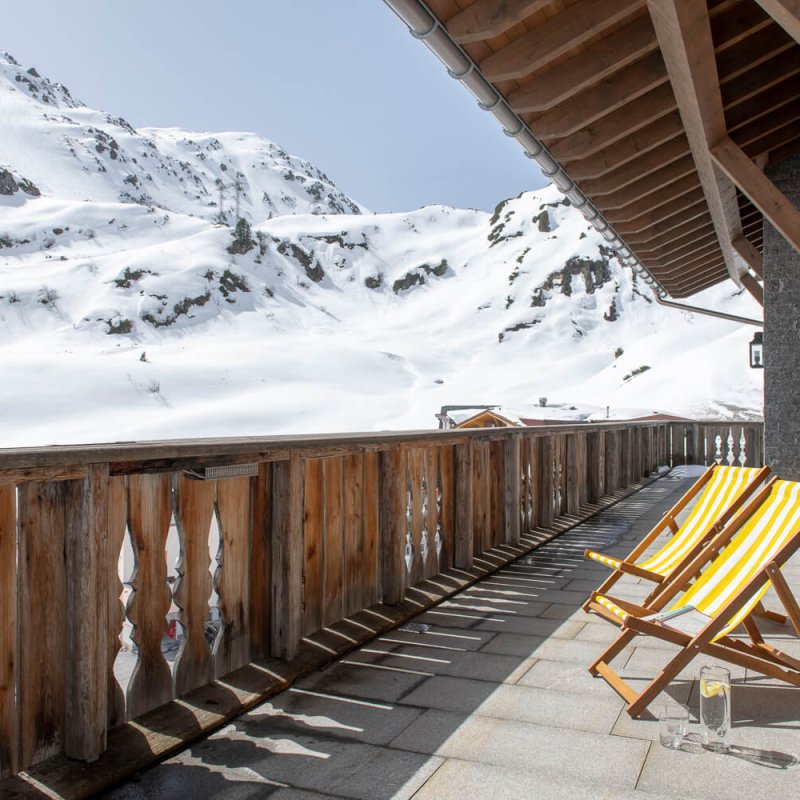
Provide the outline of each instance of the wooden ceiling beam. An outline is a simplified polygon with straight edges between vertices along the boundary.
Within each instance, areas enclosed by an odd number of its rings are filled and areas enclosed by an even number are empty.
[[[711,148],[711,155],[717,165],[740,190],[745,194],[764,216],[799,253],[800,251],[800,212],[736,144],[728,136],[723,136],[718,143]]]
[[[748,40],[757,32],[771,26],[772,22],[768,15],[756,4],[747,2],[733,5],[709,14],[712,37],[717,54]]]
[[[477,0],[469,6],[448,19],[446,23],[446,27],[451,37],[461,44],[491,38],[503,33],[526,18],[536,13],[549,4],[553,0],[528,0],[524,2],[509,0]]]
[[[708,240],[691,244],[673,253],[652,257],[652,263],[662,269],[666,275],[709,257],[715,253],[719,253],[719,245],[715,238]]]
[[[658,49],[652,25],[648,16],[643,16],[616,32],[587,48],[579,58],[573,58],[537,76],[520,88],[509,93],[507,101],[517,113],[541,112],[562,102]]]
[[[735,141],[738,146],[744,148],[775,132],[788,126],[800,119],[800,104],[796,101],[775,110],[764,118],[756,120],[746,125],[741,126],[737,129],[727,132],[731,139]]]
[[[682,158],[653,171],[646,176],[637,181],[632,183],[617,191],[600,197],[593,197],[596,203],[604,209],[621,209],[648,196],[654,192],[661,191],[666,187],[678,180],[695,172],[694,161],[689,153]]]
[[[797,0],[756,0],[759,4],[796,42],[800,43],[800,2]]]
[[[591,38],[595,37],[606,29],[622,21],[640,9],[642,0],[582,0],[547,20],[485,58],[480,63],[481,71],[488,80],[492,82],[522,78],[536,71]]]
[[[690,241],[694,238],[703,236],[713,231],[713,226],[707,214],[678,227],[674,235],[670,233],[657,238],[649,237],[637,237],[636,235],[626,236],[624,241],[630,246],[636,248],[637,254],[646,255],[657,255],[659,251],[666,251],[674,246],[680,246]]]
[[[622,69],[589,88],[572,96],[566,101],[535,118],[526,120],[539,139],[555,138],[566,136],[602,117],[612,113],[655,88],[669,81],[660,53],[654,52]]]
[[[641,201],[623,209],[617,210],[611,209],[604,215],[609,221],[613,219],[622,222],[634,222],[643,217],[649,219],[655,210],[665,208],[661,213],[669,213],[670,209],[678,210],[679,203],[686,203],[686,196],[693,197],[695,192],[703,189],[695,173],[693,173],[673,183],[661,192],[651,196],[645,201]]]
[[[689,195],[672,204],[670,208],[662,209],[660,213],[647,215],[643,218],[632,223],[620,221],[615,223],[612,213],[605,218],[612,224],[622,237],[629,233],[651,231],[655,234],[661,234],[667,232],[690,219],[693,213],[698,216],[708,212],[704,194],[701,189],[694,191]]]
[[[778,161],[783,157],[782,150],[786,149],[785,155],[795,154],[797,150],[796,144],[800,134],[800,124],[794,122],[747,144],[742,147],[748,157],[755,159],[762,155]],[[732,138],[735,142],[737,138],[734,134]]]
[[[596,178],[584,180],[580,180],[573,175],[574,170],[570,170],[570,175],[579,181],[582,191],[592,198],[600,197],[618,190],[640,179],[656,169],[676,161],[690,153],[689,147],[684,135],[680,134],[659,147],[645,153],[606,175]]]
[[[743,126],[763,117],[788,104],[795,104],[800,96],[800,76],[792,76],[752,99],[739,104],[726,111],[726,122],[729,133]]]
[[[564,163],[569,165],[568,172],[575,181],[585,178],[599,177],[613,171],[670,140],[684,131],[679,113],[675,111],[637,131],[623,140],[595,153],[590,157],[583,157],[572,160],[564,159]]]
[[[748,272],[744,272],[740,277],[740,282],[745,288],[763,308],[764,302],[763,287],[753,275]]]
[[[759,96],[772,87],[791,77],[800,73],[800,60],[797,56],[796,48],[792,47],[762,62],[757,69],[750,69],[734,79],[728,78],[721,81],[720,90],[724,107],[729,110],[738,103],[742,103]]]
[[[695,0],[648,0],[648,6],[683,122],[725,263],[731,277],[737,282],[741,269],[735,258],[731,240],[741,234],[736,193],[733,184],[716,171],[709,150],[709,143],[718,141],[726,132],[722,98],[720,92],[711,30],[706,3]]]
[[[660,276],[657,268],[653,269],[653,275],[658,278],[672,296],[687,296],[695,293],[710,285],[717,283],[727,275],[724,261],[721,257],[717,259],[712,259],[691,272],[685,271],[674,276]]]
[[[753,243],[743,235],[736,238],[732,243],[736,251],[748,265],[762,280],[764,275],[763,266],[763,257],[761,253]]]
[[[773,25],[753,33],[747,40],[736,46],[717,53],[717,67],[722,82],[728,82],[734,80],[754,67],[766,62],[794,46],[792,39],[784,34],[777,26]]]
[[[665,256],[675,252],[693,243],[705,241],[714,234],[713,225],[709,220],[705,225],[682,236],[677,236],[673,239],[670,239],[657,244],[647,241],[638,245],[636,251],[638,255],[652,257]],[[631,242],[626,239],[626,244]]]
[[[568,161],[589,156],[640,130],[649,126],[654,121],[666,116],[675,109],[675,102],[670,84],[665,83],[620,109],[616,113],[602,118],[567,137],[551,143],[544,139],[554,158],[560,161]]]

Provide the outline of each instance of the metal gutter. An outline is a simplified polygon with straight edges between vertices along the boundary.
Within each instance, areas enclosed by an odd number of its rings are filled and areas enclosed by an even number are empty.
[[[422,0],[383,0],[407,26],[412,36],[422,41],[444,64],[450,76],[464,85],[476,99],[480,108],[491,113],[501,123],[505,134],[518,142],[527,156],[536,162],[544,175],[548,177],[617,252],[622,264],[628,267],[652,287],[659,303],[666,306],[755,325],[764,324],[755,320],[666,300],[668,293],[658,280],[639,262],[635,255],[592,202],[575,184],[564,169],[552,156],[543,143],[539,141],[527,125],[512,109],[482,74],[478,65],[449,34]]]

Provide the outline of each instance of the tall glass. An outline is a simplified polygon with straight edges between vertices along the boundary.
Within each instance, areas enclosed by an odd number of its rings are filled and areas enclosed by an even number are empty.
[[[701,736],[702,742],[708,749],[722,751],[727,749],[731,717],[730,694],[730,670],[719,666],[703,666],[700,672],[700,714]]]

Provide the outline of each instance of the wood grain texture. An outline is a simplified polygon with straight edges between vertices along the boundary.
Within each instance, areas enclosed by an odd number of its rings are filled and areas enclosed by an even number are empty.
[[[351,454],[343,457],[343,544],[344,552],[343,593],[344,615],[349,616],[360,610],[365,605],[363,588],[364,584],[365,559],[363,530],[364,526],[363,483],[363,457],[359,454]]]
[[[408,450],[407,502],[410,501],[410,518],[407,516],[407,533],[411,534],[412,558],[411,569],[407,571],[407,587],[417,584],[423,578],[422,544],[423,515],[422,511],[423,499],[424,451],[418,448]]]
[[[304,466],[303,534],[304,551],[303,616],[303,634],[307,635],[321,629],[323,622],[324,569],[325,563],[324,526],[324,501],[325,493],[323,459],[305,459]]]
[[[108,621],[106,669],[107,673],[107,708],[109,729],[124,723],[126,718],[125,695],[114,673],[114,664],[121,646],[121,636],[125,619],[125,608],[122,601],[123,585],[119,576],[119,560],[127,529],[127,479],[123,477],[109,478],[108,489],[108,530],[107,557]]]
[[[440,499],[441,482],[439,458],[440,454],[440,448],[426,448],[424,452],[424,462],[428,497],[426,521],[427,535],[429,553],[423,567],[423,578],[429,578],[437,574],[440,570],[439,558],[437,554],[437,532],[442,543],[442,533],[440,527]]]
[[[18,594],[16,494],[16,485],[0,486],[0,780],[16,771],[17,753],[17,701],[16,692],[18,649],[17,606]]]
[[[474,499],[473,489],[474,485],[473,443],[467,443],[454,446],[455,499],[454,540],[454,566],[459,569],[468,569],[472,567],[474,552],[474,535],[473,531],[474,519],[474,511],[473,507]]]
[[[504,532],[503,541],[507,544],[515,544],[519,542],[521,530],[521,512],[523,475],[522,470],[521,451],[522,435],[517,433],[504,441],[504,466],[503,470],[504,490],[503,500]]]
[[[324,459],[325,498],[324,507],[325,526],[324,531],[324,574],[323,625],[329,625],[342,619],[344,615],[344,607],[343,574],[344,570],[343,465],[342,456]]]
[[[87,761],[95,761],[105,749],[108,720],[108,674],[107,670],[109,613],[108,596],[109,575],[108,570],[108,464],[90,466],[87,478],[82,481],[70,481],[64,484],[66,512],[67,664],[64,752],[69,757]]]
[[[302,459],[299,453],[294,453],[289,461],[273,464],[272,544],[271,655],[291,661],[296,656],[302,631],[303,507],[303,493],[304,473]]]
[[[24,769],[62,750],[64,738],[67,658],[66,507],[64,482],[25,483],[18,489],[19,549],[19,658],[18,662],[19,746],[18,769]]]
[[[221,558],[217,583],[223,622],[222,631],[215,644],[214,656],[214,672],[217,677],[223,676],[250,662],[250,583],[251,527],[251,478],[241,477],[216,481],[216,504],[220,528]]]
[[[396,605],[403,602],[406,586],[404,553],[406,533],[407,454],[404,448],[379,453],[379,555],[381,594],[383,604]]]
[[[380,589],[379,580],[378,555],[379,527],[379,485],[378,454],[374,452],[363,453],[363,553],[364,557],[362,597],[365,608],[378,602]]]
[[[172,676],[168,665],[161,652],[161,644],[166,628],[166,619],[171,603],[171,592],[167,583],[166,545],[171,519],[171,473],[129,476],[129,524],[136,565],[132,580],[133,588],[128,601],[128,617],[133,625],[132,638],[138,647],[138,657],[129,682],[127,693],[128,718],[132,719],[165,703],[172,699]]]
[[[209,537],[214,510],[214,483],[210,481],[197,481],[178,474],[175,478],[175,515],[181,543],[181,554],[176,568],[177,574],[174,597],[180,612],[179,620],[184,632],[184,639],[175,660],[173,671],[175,697],[180,697],[213,679],[211,653],[205,634],[206,621],[209,615],[209,600],[212,588],[210,568]]]
[[[540,526],[546,529],[552,527],[553,522],[556,515],[555,488],[555,438],[552,434],[539,438],[540,448],[540,475],[538,505],[540,510],[539,521]]]
[[[251,653],[253,660],[268,657],[270,642],[271,533],[271,484],[272,480],[271,463],[260,463],[257,479],[251,483],[252,527],[252,548],[250,578],[251,585],[250,606],[250,621]]]
[[[438,451],[439,467],[439,482],[441,498],[440,519],[440,531],[442,538],[442,548],[439,559],[439,570],[450,569],[454,564],[456,500],[455,447],[439,447]]]

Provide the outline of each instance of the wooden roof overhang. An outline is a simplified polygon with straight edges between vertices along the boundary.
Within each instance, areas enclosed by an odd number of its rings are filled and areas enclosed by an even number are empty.
[[[645,274],[661,296],[686,297],[731,277],[763,303],[762,232],[765,217],[800,251],[800,213],[762,172],[766,164],[800,152],[800,0],[385,0],[409,26],[498,119],[562,190],[572,197],[619,252],[623,261]]]

